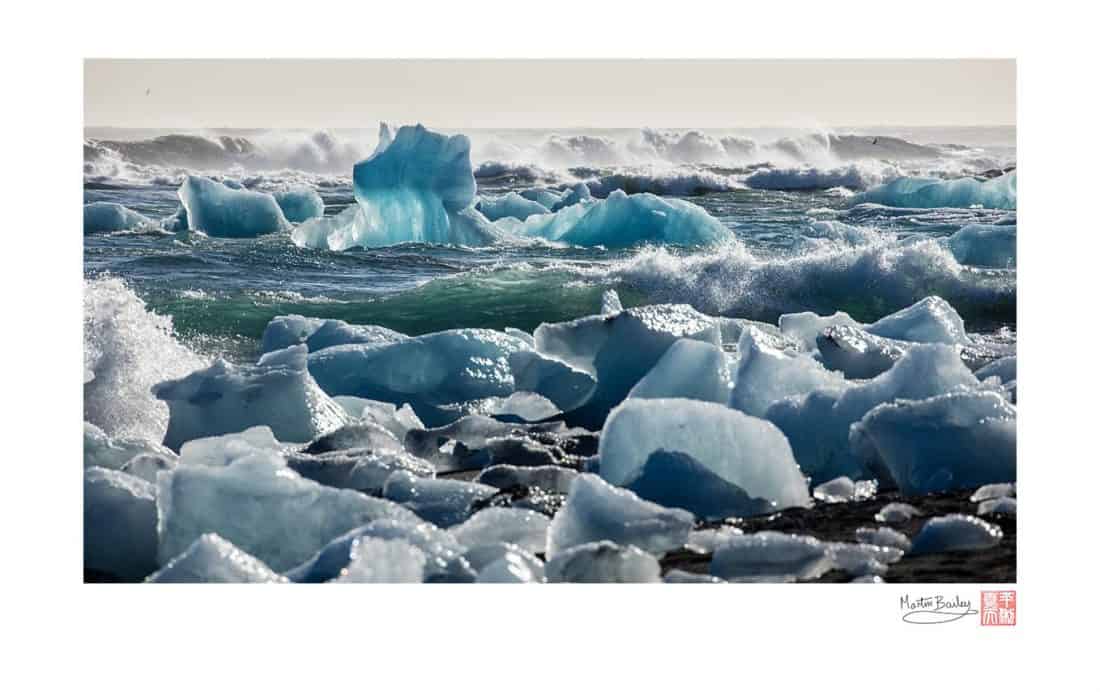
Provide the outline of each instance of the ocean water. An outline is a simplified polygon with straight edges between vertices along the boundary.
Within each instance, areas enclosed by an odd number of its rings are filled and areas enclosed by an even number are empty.
[[[943,241],[968,223],[1014,223],[1015,211],[977,208],[905,209],[851,203],[857,192],[904,175],[952,179],[968,175],[994,175],[1015,164],[1015,128],[880,129],[829,132],[769,130],[656,132],[648,130],[468,131],[479,194],[494,195],[541,186],[559,188],[585,180],[599,197],[616,188],[688,199],[731,229],[740,243],[702,248],[644,246],[623,250],[570,247],[547,242],[477,248],[414,244],[341,252],[300,248],[284,233],[252,239],[188,238],[152,231],[84,235],[85,277],[109,274],[123,280],[155,312],[172,318],[177,335],[196,351],[241,362],[254,360],[264,326],[275,315],[299,314],[381,325],[414,335],[462,326],[533,330],[537,325],[599,312],[602,291],[615,287],[626,306],[660,302],[686,302],[707,313],[773,321],[784,312],[845,310],[858,320],[873,320],[933,294],[946,298],[966,320],[968,331],[1015,335],[1017,271],[960,265]],[[197,173],[267,191],[294,182],[316,187],[330,216],[353,203],[350,166],[373,151],[376,131],[169,131],[90,129],[85,132],[84,202],[117,202],[154,219],[166,218],[179,208],[177,189],[184,174]]]

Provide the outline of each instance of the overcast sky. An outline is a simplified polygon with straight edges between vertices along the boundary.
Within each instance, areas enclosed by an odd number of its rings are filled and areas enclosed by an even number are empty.
[[[697,128],[858,126],[1013,125],[1016,119],[1016,68],[1013,60],[721,61],[574,61],[504,60],[498,61],[268,60],[90,60],[85,62],[85,125],[158,128],[265,127],[333,128],[372,127],[377,121],[412,122],[448,129],[491,127],[630,127]]]

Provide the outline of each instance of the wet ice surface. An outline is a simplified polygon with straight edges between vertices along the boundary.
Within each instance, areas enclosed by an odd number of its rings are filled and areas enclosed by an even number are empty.
[[[978,550],[990,548],[998,543],[1003,536],[1003,531],[997,526],[973,516],[960,514],[953,514],[942,517],[936,517],[929,520],[913,540],[911,551],[915,554],[941,552]]]

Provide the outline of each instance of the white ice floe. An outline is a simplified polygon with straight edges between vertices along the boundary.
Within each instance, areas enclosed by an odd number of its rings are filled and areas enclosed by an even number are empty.
[[[514,380],[509,364],[509,355],[531,348],[522,340],[496,331],[484,329],[455,329],[384,344],[351,344],[331,347],[309,354],[309,372],[328,395],[350,395],[399,405],[409,403],[426,425],[441,425],[456,419],[458,415],[446,409],[448,405],[494,397],[507,397],[515,391]]]
[[[660,565],[654,556],[634,546],[621,546],[608,540],[574,546],[557,554],[547,562],[545,567],[547,580],[552,583],[570,582],[577,583],[657,583],[661,581]]]
[[[90,467],[84,471],[84,567],[107,573],[121,579],[129,581],[141,580],[157,568],[157,504],[155,486],[133,475],[101,467]]]
[[[270,194],[248,190],[232,188],[211,179],[198,176],[187,176],[177,192],[186,213],[190,230],[203,230],[208,236],[243,238],[249,238],[287,230],[290,225],[275,198]]]
[[[820,363],[802,353],[788,354],[770,346],[761,332],[753,327],[744,330],[738,343],[739,358],[735,383],[729,401],[730,406],[753,416],[762,417],[771,405],[787,397],[803,395],[816,390],[840,389],[845,385],[843,377],[824,368]]]
[[[782,333],[800,343],[804,350],[811,351],[815,349],[818,336],[829,327],[840,326],[858,328],[864,326],[854,320],[845,312],[837,311],[831,316],[821,316],[811,312],[805,312],[785,314],[779,317],[778,326]]]
[[[899,531],[888,527],[862,527],[856,530],[855,535],[857,542],[879,546],[895,548],[907,552],[911,547],[911,542],[907,536]]]
[[[497,488],[467,481],[418,477],[405,471],[397,471],[389,476],[383,488],[383,497],[404,506],[423,519],[444,528],[460,524],[471,515],[471,505],[476,501],[486,499],[497,493]]]
[[[283,448],[268,426],[253,426],[242,431],[227,434],[193,439],[186,442],[180,447],[180,463],[193,466],[207,466],[220,467],[228,465],[237,459],[250,455],[258,451],[281,453]]]
[[[910,349],[910,343],[876,336],[858,328],[843,326],[826,328],[817,338],[816,346],[818,359],[827,369],[840,372],[848,379],[865,379],[872,378],[890,369]]]
[[[966,345],[972,343],[966,332],[963,319],[947,301],[937,296],[929,296],[908,307],[886,316],[866,327],[866,331],[872,335],[905,341],[925,343],[940,343],[954,345]]]
[[[214,533],[207,533],[199,537],[182,553],[171,560],[159,570],[147,578],[146,582],[159,583],[285,583],[288,579],[272,570],[265,564]]]
[[[630,391],[628,398],[655,399],[684,398],[726,404],[730,398],[731,382],[730,365],[725,353],[717,346],[692,339],[680,339],[671,345],[654,366]]]
[[[317,384],[307,371],[307,349],[301,345],[265,354],[255,366],[237,366],[220,359],[208,368],[194,372],[184,378],[162,382],[153,388],[154,396],[170,405],[169,424],[164,443],[175,450],[191,439],[237,432],[259,425],[267,425],[277,438],[285,442],[307,442],[344,424],[349,416]]]
[[[421,550],[403,540],[386,540],[368,537],[360,537],[352,543],[349,563],[334,582],[343,583],[419,583],[424,581],[427,558]]]
[[[835,503],[865,500],[873,497],[877,491],[877,482],[872,480],[854,482],[846,476],[841,476],[816,486],[813,490],[813,497],[820,501],[828,503]]]
[[[875,516],[875,520],[884,523],[904,523],[916,516],[921,516],[922,514],[918,509],[909,504],[898,502],[893,502],[883,506]]]
[[[513,544],[533,553],[545,551],[550,521],[545,515],[526,509],[498,507],[489,507],[478,512],[462,523],[449,529],[450,533],[461,544],[469,548],[492,543],[506,543]]]
[[[633,545],[656,555],[677,549],[685,544],[694,523],[694,516],[684,510],[667,508],[641,499],[630,491],[613,487],[593,474],[582,474],[574,480],[566,503],[555,515],[550,524],[545,552],[550,559],[568,549],[582,544],[607,540],[623,545]]]
[[[809,536],[793,535],[770,531],[765,531],[752,534],[729,536],[714,552],[710,566],[711,575],[735,582],[788,582],[813,579],[836,567],[834,556],[829,544]]]
[[[366,496],[355,491],[329,488],[304,478],[285,466],[285,461],[272,452],[257,451],[224,467],[180,465],[173,472],[158,474],[157,500],[160,563],[164,564],[204,533],[216,533],[279,571],[301,564],[331,540],[345,532],[376,519],[389,518],[417,521],[412,512],[390,501]]]
[[[676,504],[686,505],[704,516],[757,513],[762,501],[778,508],[808,505],[809,497],[805,480],[782,433],[771,423],[714,403],[677,399],[629,399],[613,411],[604,427],[600,440],[600,474],[606,481],[619,485],[644,485],[655,489],[664,488],[675,495]],[[673,494],[658,501],[673,502]]]
[[[970,515],[952,514],[933,518],[927,521],[912,542],[911,554],[917,554],[988,549],[998,544],[1004,536],[1001,527]]]
[[[610,409],[625,399],[630,391],[658,362],[673,343],[685,337],[721,347],[721,331],[718,322],[686,305],[651,305],[637,308],[629,308],[611,316],[596,315],[562,323],[545,323],[536,329],[534,335],[537,349],[595,377],[597,386],[584,405],[571,413],[572,418],[589,428],[600,428]]]
[[[964,391],[945,394],[918,401],[901,401],[876,406],[851,428],[852,448],[884,465],[892,479],[904,494],[917,494],[975,486],[985,483],[1013,481],[1016,476],[1016,408],[998,394],[990,391]]]

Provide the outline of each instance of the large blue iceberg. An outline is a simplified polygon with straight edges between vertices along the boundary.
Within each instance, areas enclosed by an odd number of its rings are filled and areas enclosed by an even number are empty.
[[[200,230],[211,236],[235,238],[249,238],[287,230],[290,225],[275,198],[269,194],[241,189],[234,189],[211,179],[197,176],[188,176],[179,189],[178,194],[188,219],[188,225],[191,230]]]
[[[383,124],[378,147],[370,157],[356,164],[353,170],[353,186],[357,203],[336,216],[308,221],[295,229],[292,238],[298,245],[339,251],[354,247],[377,247],[409,242],[482,246],[498,241],[501,235],[488,219],[471,207],[475,199],[476,185],[470,162],[470,141],[463,135],[448,136],[430,131],[421,125],[401,127],[394,137]]]
[[[1016,175],[1014,171],[1002,176],[985,181],[974,178],[962,178],[951,180],[942,180],[938,178],[904,177],[871,189],[852,198],[852,204],[873,203],[902,208],[937,208],[941,207],[964,208],[975,206],[999,209],[1017,209]]]

